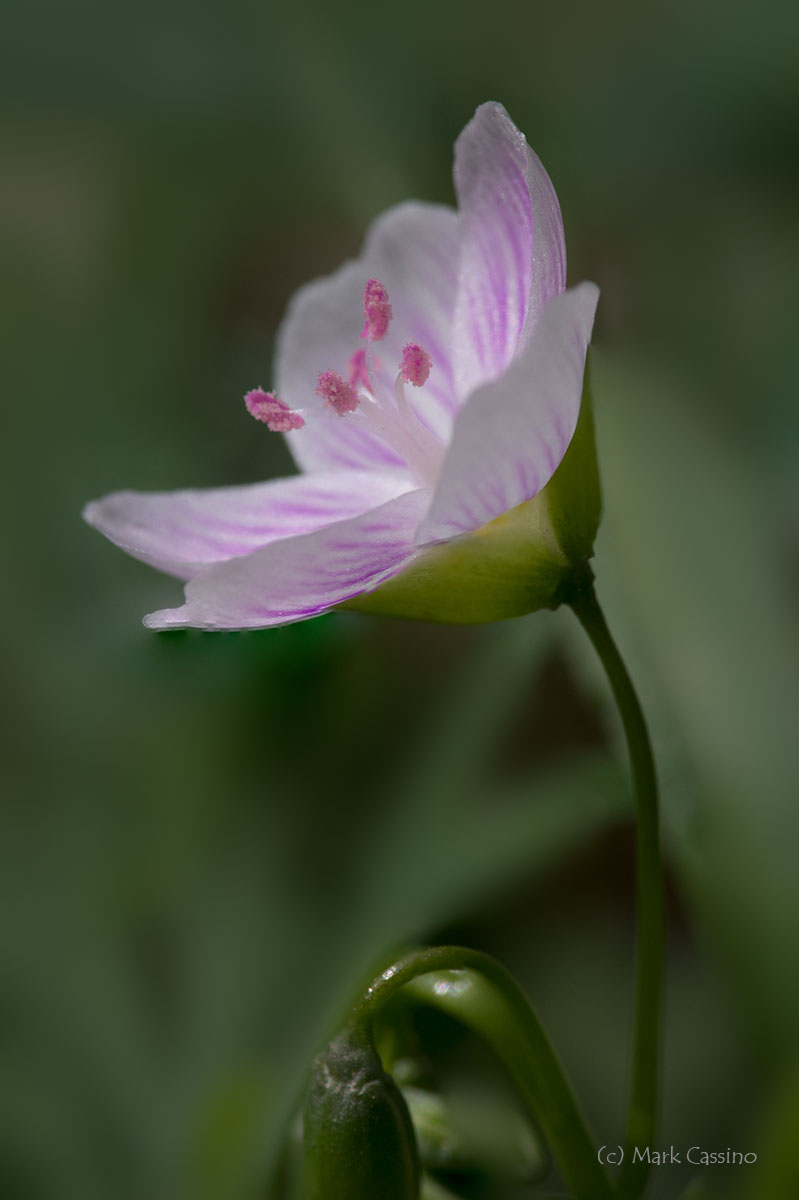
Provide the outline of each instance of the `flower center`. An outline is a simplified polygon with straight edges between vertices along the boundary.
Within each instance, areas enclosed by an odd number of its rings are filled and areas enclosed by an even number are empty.
[[[406,395],[405,384],[422,389],[433,366],[431,355],[419,343],[409,343],[404,346],[393,388],[382,377],[382,365],[375,355],[372,343],[384,340],[393,316],[386,289],[377,279],[371,279],[366,282],[363,297],[364,327],[362,336],[367,346],[355,351],[349,359],[346,380],[334,369],[319,373],[315,394],[325,402],[322,409],[292,409],[280,398],[259,388],[247,393],[245,403],[251,415],[266,424],[271,431],[284,433],[303,427],[308,419],[343,418],[376,437],[398,454],[423,486],[432,486],[438,475],[444,451],[442,443],[420,419]]]

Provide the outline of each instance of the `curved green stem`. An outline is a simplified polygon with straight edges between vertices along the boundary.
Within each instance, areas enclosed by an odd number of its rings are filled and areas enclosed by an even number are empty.
[[[353,1022],[370,1032],[379,1010],[399,988],[418,981],[414,988],[420,998],[439,1005],[486,1039],[508,1067],[545,1136],[568,1185],[579,1200],[612,1200],[614,1193],[578,1109],[562,1067],[528,999],[509,972],[494,959],[478,951],[457,947],[438,947],[412,953],[378,976],[352,1014]],[[437,977],[426,981],[423,977],[432,975]]]
[[[634,1161],[633,1148],[653,1146],[656,1126],[660,1047],[661,1000],[665,934],[665,917],[663,871],[660,847],[657,787],[653,757],[645,720],[631,681],[591,587],[570,603],[592,642],[607,673],[625,730],[633,776],[636,810],[637,888],[637,940],[634,1061],[624,1160],[619,1186],[619,1196],[633,1200],[643,1193],[649,1169],[647,1161]]]

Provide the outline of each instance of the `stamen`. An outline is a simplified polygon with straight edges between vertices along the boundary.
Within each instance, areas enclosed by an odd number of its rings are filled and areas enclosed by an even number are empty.
[[[381,441],[395,453],[423,486],[432,486],[439,474],[444,448],[437,436],[425,425],[405,395],[405,384],[421,388],[427,380],[433,364],[431,356],[419,343],[406,343],[392,390],[375,352],[374,343],[385,336],[393,316],[386,289],[378,279],[370,279],[365,286],[363,304],[366,321],[364,332],[367,344],[350,355],[345,379],[336,370],[325,370],[318,375],[315,393],[337,417],[347,417],[356,428]],[[270,430],[285,433],[304,427],[309,409],[293,410],[275,394],[256,388],[245,395],[245,403],[250,415],[266,424]],[[324,420],[325,414],[317,409],[314,416]]]
[[[315,394],[323,399],[327,407],[331,408],[340,417],[357,409],[359,401],[355,390],[351,383],[345,382],[337,372],[329,370],[319,374]]]
[[[366,349],[359,349],[353,353],[349,361],[348,366],[349,383],[356,389],[360,385],[369,390],[371,387],[367,362]]]
[[[399,373],[403,381],[416,387],[420,387],[424,385],[428,378],[433,364],[431,355],[421,345],[414,343],[408,343],[403,350]]]
[[[270,431],[284,433],[301,428],[306,424],[303,418],[299,413],[292,411],[287,404],[272,393],[267,392],[259,387],[248,392],[244,397],[246,408],[252,417],[266,424]]]
[[[371,397],[362,396],[358,410],[348,418],[355,426],[377,437],[398,454],[412,473],[426,486],[430,486],[437,476],[443,451],[441,444],[418,420],[407,405],[401,410],[379,407]],[[397,376],[397,387],[402,388],[402,381]]]
[[[393,314],[386,289],[381,282],[373,278],[368,280],[365,286],[363,298],[363,309],[365,317],[365,325],[361,336],[372,341],[380,341],[385,337]]]

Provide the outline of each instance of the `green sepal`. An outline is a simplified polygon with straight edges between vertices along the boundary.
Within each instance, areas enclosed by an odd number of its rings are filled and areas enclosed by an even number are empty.
[[[405,1100],[390,1075],[386,1073],[372,1041],[358,1029],[347,1028],[316,1059],[306,1096],[303,1114],[306,1200],[418,1200],[420,1191],[420,1169],[415,1133]]]
[[[555,607],[564,581],[569,575],[569,566],[555,540],[542,494],[489,522],[472,533],[423,549],[409,566],[371,593],[362,595],[339,607],[362,612],[452,624],[479,624],[520,616],[540,608]]]
[[[601,504],[590,388],[586,369],[581,407],[576,429],[563,460],[547,485],[539,494],[468,534],[422,549],[410,565],[372,592],[343,603],[339,608],[361,612],[451,624],[479,624],[517,617],[544,608],[557,608],[592,577],[587,567],[599,523]]]
[[[602,504],[595,436],[592,394],[590,380],[590,351],[586,363],[580,411],[576,428],[563,460],[541,495],[546,495],[550,520],[554,535],[565,556],[574,567],[586,562],[592,556],[601,516]]]

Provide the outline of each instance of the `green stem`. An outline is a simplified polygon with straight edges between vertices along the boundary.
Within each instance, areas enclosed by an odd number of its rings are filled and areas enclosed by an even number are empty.
[[[475,950],[457,947],[437,947],[412,953],[376,978],[353,1013],[352,1021],[371,1034],[371,1027],[380,1009],[399,988],[433,972],[440,975],[430,988],[418,991],[419,997],[442,1006],[488,1040],[510,1070],[548,1142],[567,1183],[580,1200],[612,1200],[614,1193],[580,1114],[561,1065],[527,997],[508,971],[490,956]],[[482,976],[482,988],[472,975]],[[440,972],[451,972],[450,978],[442,978]]]
[[[619,1184],[619,1196],[631,1200],[641,1196],[645,1188],[649,1167],[647,1161],[634,1161],[633,1149],[654,1146],[656,1124],[660,1051],[660,1028],[665,929],[663,870],[660,848],[657,787],[653,757],[647,729],[640,705],[624,663],[611,636],[592,586],[570,603],[593,644],[606,671],[624,727],[632,769],[636,805],[637,895],[637,939],[634,1059],[624,1161]]]

